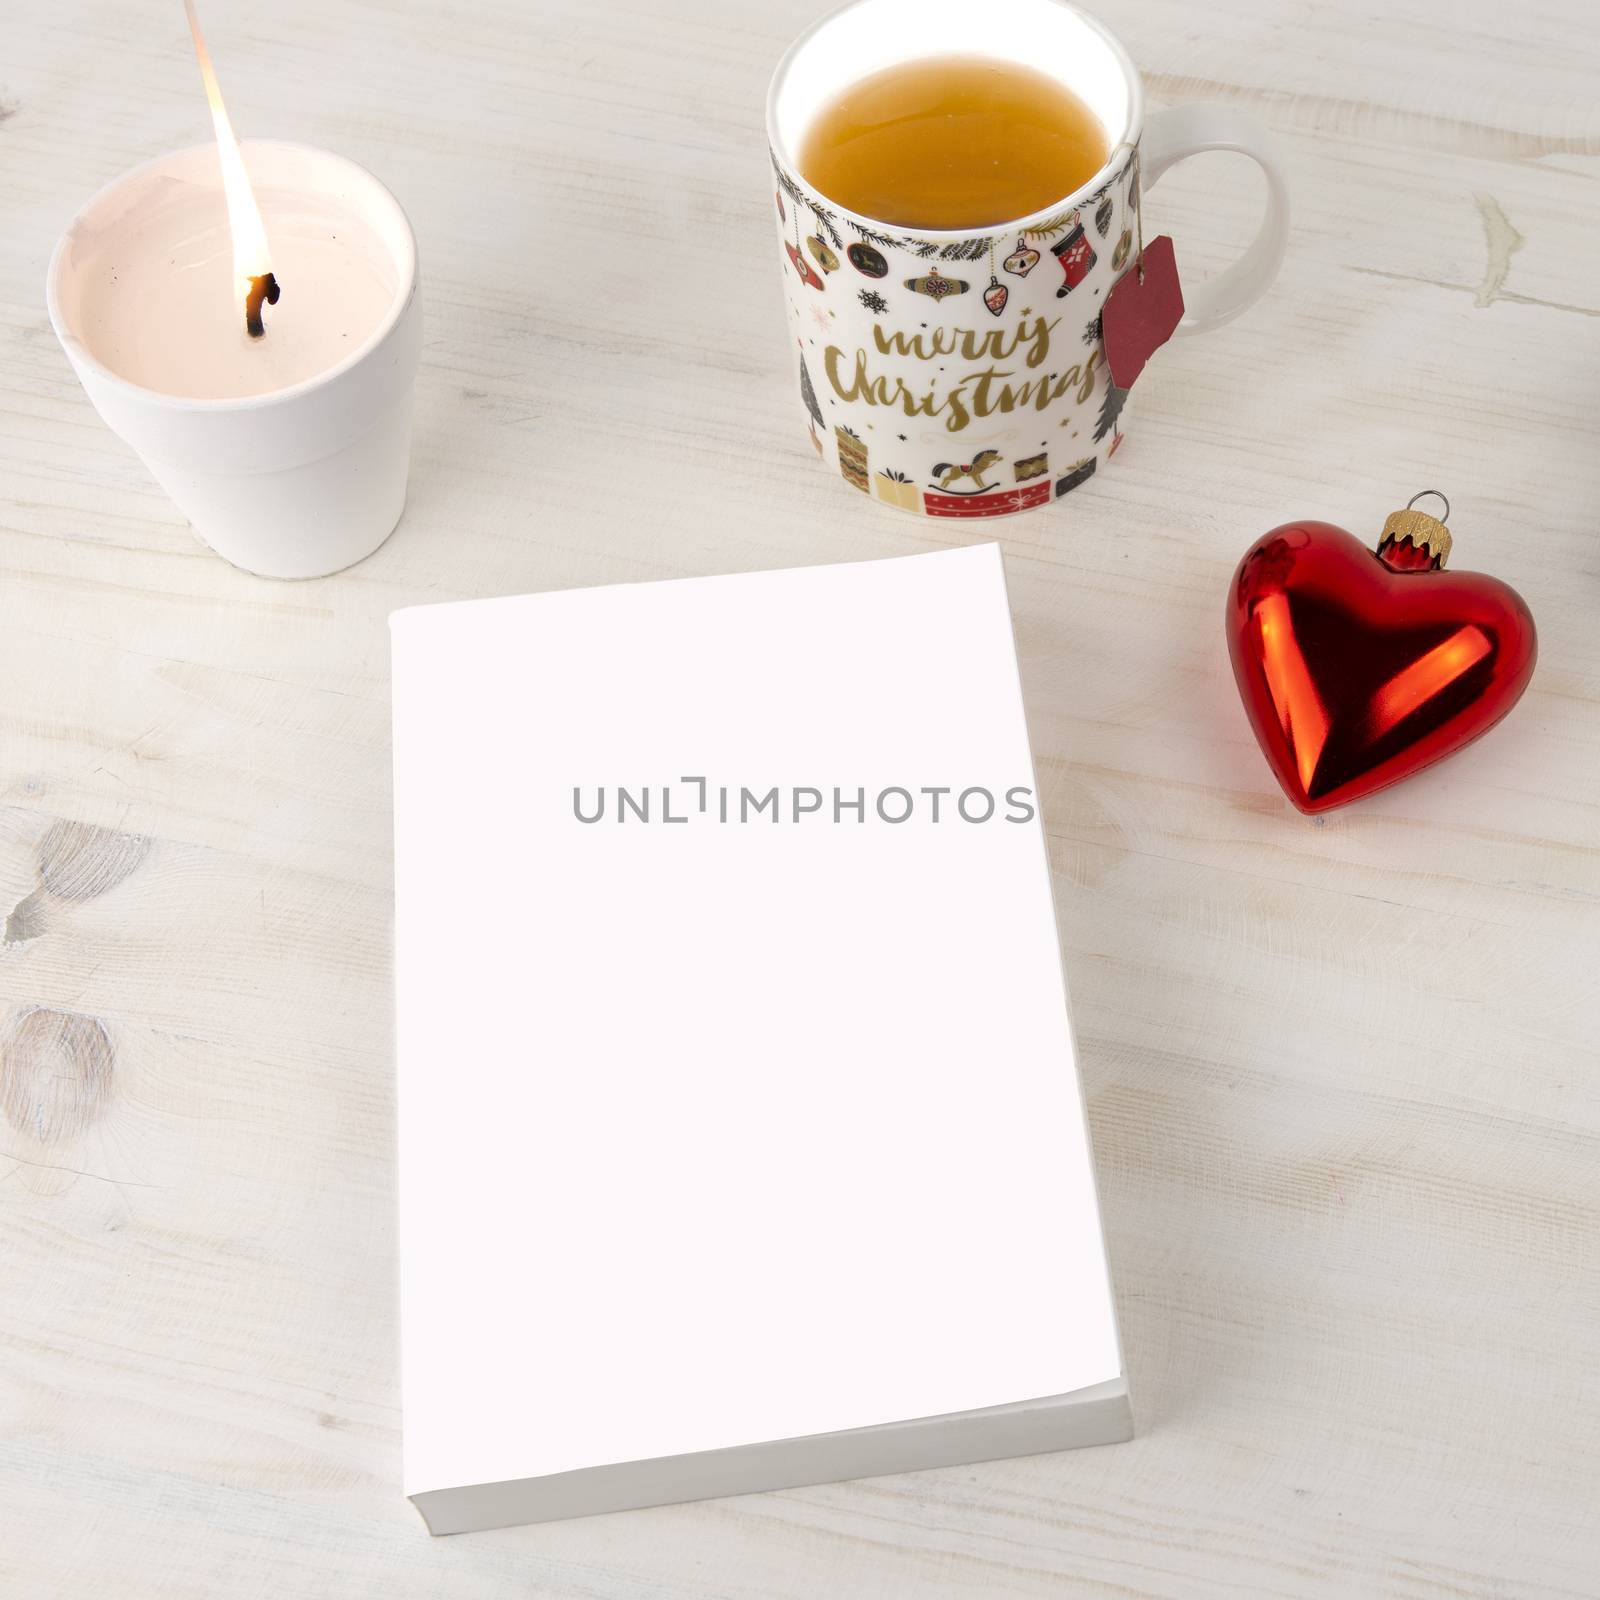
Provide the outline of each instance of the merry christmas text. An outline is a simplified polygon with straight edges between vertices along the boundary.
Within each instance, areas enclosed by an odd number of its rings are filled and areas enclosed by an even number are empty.
[[[1093,393],[1101,353],[1098,349],[1063,372],[1043,372],[1009,383],[1019,375],[1014,368],[997,365],[1020,354],[1027,370],[1037,369],[1048,359],[1052,333],[1061,320],[1024,316],[1015,328],[978,330],[942,328],[910,335],[874,324],[873,339],[878,353],[929,362],[941,357],[957,357],[964,362],[987,361],[997,364],[962,374],[942,388],[917,392],[902,378],[872,374],[869,351],[859,348],[849,369],[845,350],[830,344],[823,355],[827,379],[841,400],[901,408],[906,416],[944,417],[947,432],[961,432],[973,419],[1030,407],[1043,411],[1054,400],[1074,389],[1081,404]]]

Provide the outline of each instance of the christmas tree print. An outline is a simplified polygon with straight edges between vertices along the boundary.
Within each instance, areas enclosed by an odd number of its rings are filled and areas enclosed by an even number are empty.
[[[1115,429],[1118,418],[1127,398],[1128,390],[1119,388],[1111,382],[1108,375],[1106,392],[1093,436],[1095,441],[1099,442]]]
[[[800,384],[802,399],[813,421],[820,426],[825,426],[824,421],[806,365],[802,356],[801,363]]]

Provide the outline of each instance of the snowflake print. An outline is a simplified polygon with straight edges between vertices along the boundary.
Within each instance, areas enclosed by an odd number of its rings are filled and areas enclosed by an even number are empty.
[[[858,296],[861,304],[870,312],[876,315],[881,315],[889,309],[887,300],[879,293],[870,289],[861,289]]]
[[[813,320],[821,332],[825,334],[829,332],[829,320],[832,314],[817,303],[812,302],[809,309]]]

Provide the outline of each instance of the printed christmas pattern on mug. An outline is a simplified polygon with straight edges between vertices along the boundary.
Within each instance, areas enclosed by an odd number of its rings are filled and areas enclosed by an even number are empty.
[[[1047,503],[1088,481],[1121,444],[1119,420],[1128,393],[1112,385],[1104,364],[1099,315],[1111,286],[1129,266],[1131,235],[1137,224],[1137,163],[1124,148],[1093,195],[1030,228],[948,241],[888,232],[840,214],[774,161],[778,225],[799,365],[798,382],[812,448],[852,487],[887,505],[931,516],[965,518],[1001,515]],[[1043,438],[1010,458],[1001,440],[983,438],[989,418],[1011,430],[1027,415],[1037,416]]]

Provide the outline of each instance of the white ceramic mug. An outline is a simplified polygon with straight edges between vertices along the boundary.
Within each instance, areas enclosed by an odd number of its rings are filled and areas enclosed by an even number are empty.
[[[857,0],[819,21],[790,47],[775,72],[766,106],[777,222],[797,380],[815,449],[853,487],[899,509],[935,516],[997,516],[1044,504],[1087,481],[1120,444],[1126,392],[1111,385],[1101,349],[1100,312],[1113,285],[1136,264],[1141,193],[1175,162],[1204,151],[1229,150],[1251,156],[1267,178],[1266,216],[1241,258],[1209,282],[1185,282],[1181,334],[1213,330],[1246,309],[1274,279],[1286,246],[1289,208],[1284,178],[1264,130],[1251,116],[1227,106],[1191,106],[1145,114],[1142,82],[1124,48],[1101,23],[1061,0]],[[910,230],[854,214],[807,184],[794,154],[813,118],[852,83],[899,62],[951,55],[1011,61],[1056,76],[1102,123],[1110,156],[1090,182],[1038,212],[994,228],[969,232]]]

